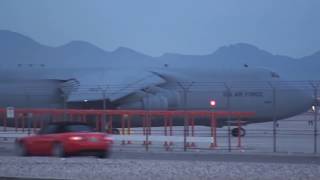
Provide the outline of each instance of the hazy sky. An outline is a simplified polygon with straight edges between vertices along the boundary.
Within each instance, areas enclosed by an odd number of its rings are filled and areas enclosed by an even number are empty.
[[[0,29],[10,30],[24,34],[43,44],[54,46],[58,46],[73,40],[85,40],[106,50],[112,51],[119,46],[125,46],[150,55],[157,56],[167,52],[172,52],[186,54],[209,54],[221,46],[241,42],[250,43],[273,53],[299,57],[311,54],[320,49],[320,0],[0,0]]]

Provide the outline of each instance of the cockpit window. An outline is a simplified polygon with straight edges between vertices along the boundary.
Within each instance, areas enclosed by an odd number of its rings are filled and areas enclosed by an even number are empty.
[[[271,72],[271,77],[274,78],[280,78],[280,75],[275,72]]]

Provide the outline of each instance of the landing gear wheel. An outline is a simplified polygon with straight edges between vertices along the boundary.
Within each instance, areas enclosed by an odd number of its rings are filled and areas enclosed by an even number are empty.
[[[55,143],[54,145],[53,143],[52,151],[52,155],[55,157],[65,157],[65,154],[63,146],[61,143]]]
[[[15,145],[15,154],[19,156],[26,156],[28,155],[26,147],[24,143],[20,142],[16,142]]]
[[[231,136],[238,137],[239,135],[240,133],[240,137],[244,137],[246,133],[245,129],[241,128],[233,128],[231,134],[233,135]]]

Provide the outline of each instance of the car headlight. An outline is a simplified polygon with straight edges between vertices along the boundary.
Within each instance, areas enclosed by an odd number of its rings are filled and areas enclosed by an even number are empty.
[[[70,139],[68,140],[78,141],[83,140],[83,137],[77,136],[72,136],[68,138]]]

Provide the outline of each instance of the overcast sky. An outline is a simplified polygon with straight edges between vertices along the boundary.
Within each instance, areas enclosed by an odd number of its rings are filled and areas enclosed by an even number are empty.
[[[320,49],[320,0],[0,0],[0,29],[11,30],[28,36],[43,44],[54,46],[58,46],[73,40],[85,40],[106,50],[111,51],[120,46],[128,47],[149,55],[158,56],[166,52],[189,54],[209,54],[221,46],[241,42],[249,43],[276,54],[288,55],[294,57],[299,57],[311,54]]]

